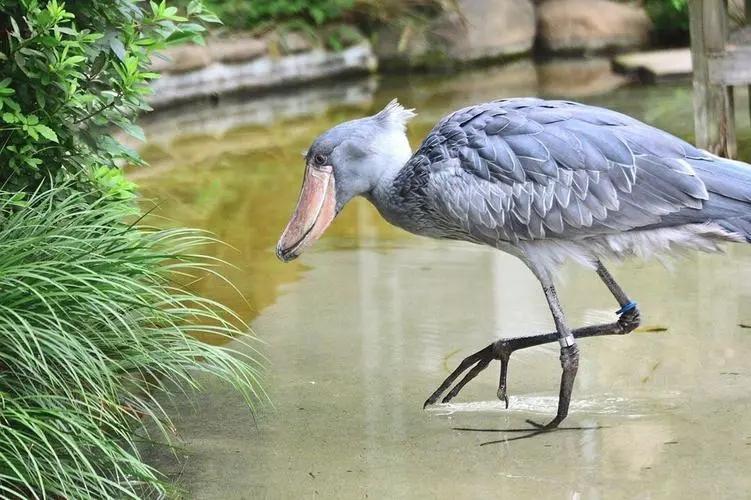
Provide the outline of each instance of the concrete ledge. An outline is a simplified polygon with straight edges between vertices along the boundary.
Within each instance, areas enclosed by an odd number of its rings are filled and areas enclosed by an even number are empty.
[[[369,43],[363,42],[338,52],[331,52],[321,49],[281,56],[264,55],[246,62],[232,63],[217,61],[198,69],[181,73],[167,73],[151,85],[154,92],[149,98],[149,104],[156,108],[163,107],[196,98],[241,91],[266,89],[297,84],[307,81],[331,77],[343,74],[370,73],[377,69],[377,61]]]
[[[613,61],[614,69],[619,72],[638,76],[641,81],[653,82],[689,78],[692,73],[692,64],[690,48],[682,48],[655,51],[628,53],[616,56]]]

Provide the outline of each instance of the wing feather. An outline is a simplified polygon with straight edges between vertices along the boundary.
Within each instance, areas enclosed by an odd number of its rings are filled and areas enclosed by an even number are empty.
[[[697,158],[709,161],[707,154],[677,138],[614,111],[569,102],[532,99],[509,99],[461,109],[438,123],[415,155],[441,164],[440,173],[429,165],[425,186],[428,206],[448,238],[461,233],[468,238],[491,244],[548,238],[576,238],[629,230],[659,223],[662,217],[687,208],[700,208],[708,197],[707,188],[694,171],[690,160]],[[451,162],[451,168],[445,168],[446,160]]]

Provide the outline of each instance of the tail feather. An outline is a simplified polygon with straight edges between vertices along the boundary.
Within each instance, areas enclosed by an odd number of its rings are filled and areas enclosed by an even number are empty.
[[[707,222],[715,222],[727,231],[743,237],[747,242],[751,242],[751,165],[739,161],[713,156],[711,160],[691,160],[690,162],[697,174],[705,184],[710,195],[709,200],[705,201],[703,208],[699,211],[704,217]]]
[[[735,200],[751,204],[751,165],[739,161],[713,156],[712,160],[697,159],[689,161],[698,176],[704,183],[709,193],[714,193]]]
[[[725,230],[735,235],[743,237],[747,243],[751,243],[751,216],[747,216],[745,217],[739,217],[731,219],[718,220],[716,223]]]
[[[721,239],[751,242],[751,165],[739,161],[731,160],[712,155],[711,158],[699,159],[686,159],[697,175],[704,183],[709,195],[708,199],[702,202],[701,208],[685,208],[673,213],[663,216],[660,222],[649,227],[660,228],[703,224],[712,225],[719,230],[717,237]]]

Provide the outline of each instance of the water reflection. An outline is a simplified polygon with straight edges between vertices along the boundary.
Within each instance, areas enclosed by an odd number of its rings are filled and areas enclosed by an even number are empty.
[[[439,117],[465,104],[503,96],[576,92],[563,81],[564,69],[521,62],[501,68],[470,72],[446,78],[416,77],[381,82],[374,94],[364,93],[344,106],[306,110],[265,125],[217,107],[217,127],[173,114],[169,127],[160,126],[158,115],[146,128],[160,134],[143,152],[153,167],[132,173],[147,196],[159,201],[160,213],[176,223],[208,228],[233,247],[216,246],[206,250],[237,265],[225,271],[248,299],[249,306],[224,284],[208,278],[199,284],[201,291],[238,309],[268,343],[273,366],[268,383],[277,410],[260,413],[256,427],[233,393],[217,385],[191,405],[177,400],[184,411],[178,424],[188,458],[181,466],[164,456],[159,462],[197,498],[455,498],[479,497],[564,498],[738,497],[750,491],[751,433],[748,360],[751,356],[751,333],[737,325],[751,322],[751,251],[734,246],[727,257],[696,255],[675,264],[673,273],[655,263],[631,262],[613,271],[642,307],[647,324],[667,331],[584,340],[573,413],[566,424],[577,429],[512,442],[525,419],[552,415],[560,372],[554,345],[514,354],[510,366],[511,411],[500,411],[494,398],[498,374],[494,365],[469,385],[454,404],[424,413],[420,404],[461,358],[498,337],[553,329],[538,283],[515,258],[476,246],[415,238],[390,227],[364,201],[348,206],[317,246],[294,263],[283,265],[274,258],[273,246],[294,204],[302,170],[300,154],[314,136],[335,122],[369,113],[396,95],[421,112],[410,130],[413,147]],[[612,88],[623,82],[603,80],[577,99],[616,108],[684,136],[690,135],[691,95],[686,85]],[[567,265],[562,272],[560,290],[572,325],[611,320],[616,305],[592,272]],[[239,120],[226,130],[220,125],[228,114]],[[167,135],[164,129],[183,126],[185,134]],[[499,432],[472,432],[457,429],[495,429]]]

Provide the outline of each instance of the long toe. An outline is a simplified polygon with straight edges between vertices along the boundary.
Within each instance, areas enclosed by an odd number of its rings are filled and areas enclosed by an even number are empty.
[[[541,424],[529,419],[526,420],[527,423],[540,430],[552,430],[557,428],[563,419],[556,417],[551,421],[547,424]]]
[[[451,391],[443,400],[444,403],[448,401],[455,396],[461,389],[465,385],[489,364],[493,359],[493,345],[492,343],[479,351],[463,359],[457,368],[451,373],[425,402],[422,408],[435,404],[438,399],[454,382],[459,376],[471,367],[473,368],[467,374]]]
[[[423,409],[427,408],[427,407],[432,405],[435,404],[438,398],[441,394],[440,392],[436,391],[425,401],[423,405]]]

